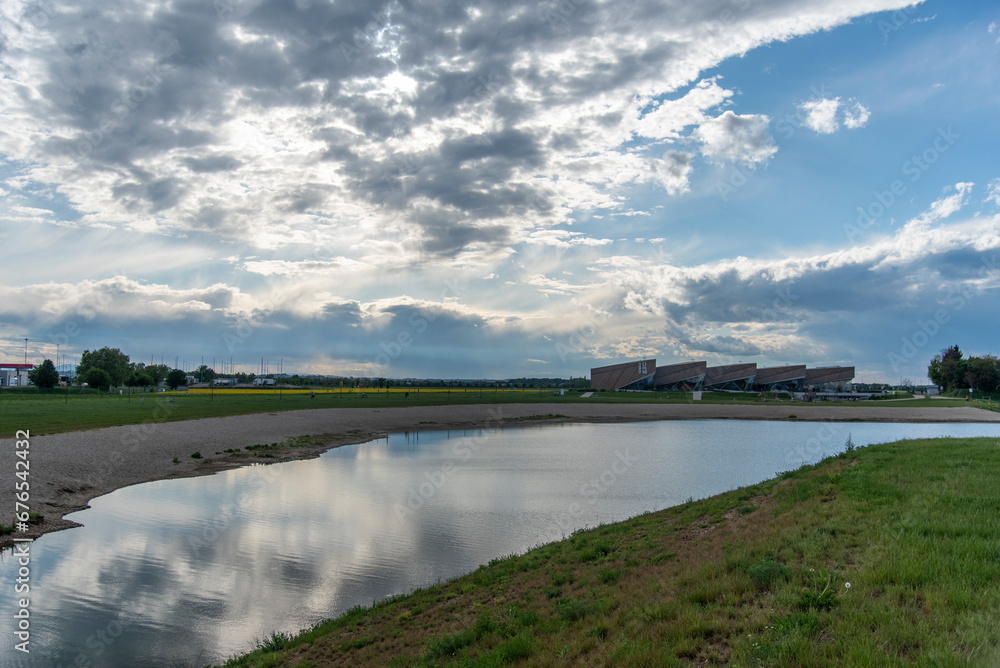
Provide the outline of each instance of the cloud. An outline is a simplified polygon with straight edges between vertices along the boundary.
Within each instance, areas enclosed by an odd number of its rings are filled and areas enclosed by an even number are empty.
[[[558,229],[551,229],[532,233],[524,240],[530,244],[537,244],[567,248],[574,246],[604,246],[614,242],[610,239],[600,239],[587,236],[582,233]]]
[[[967,203],[974,184],[969,182],[959,182],[953,186],[945,188],[945,192],[955,191],[950,194],[936,200],[931,205],[928,211],[912,220],[910,226],[924,225],[947,218],[956,213]]]
[[[799,105],[800,111],[803,115],[802,124],[820,134],[831,134],[843,127],[850,129],[856,129],[866,126],[870,117],[870,109],[856,100],[851,100],[846,105],[841,103],[841,98],[821,98],[810,100]]]
[[[548,295],[555,294],[564,295],[578,292],[583,288],[557,279],[552,279],[541,274],[536,274],[531,276],[524,282],[537,288],[542,293]]]
[[[49,218],[55,215],[55,214],[52,210],[33,207],[19,206],[13,206],[9,208],[12,213],[31,218]]]
[[[829,134],[834,132],[840,127],[836,116],[840,105],[840,98],[834,99],[820,99],[808,101],[802,104],[801,108],[806,114],[803,125],[821,134]]]
[[[712,162],[741,164],[750,167],[766,161],[776,153],[777,149],[768,130],[770,119],[765,115],[738,115],[730,110],[715,118],[702,122],[693,135],[702,145],[701,152]]]
[[[650,168],[654,175],[653,180],[671,195],[679,194],[688,190],[690,176],[693,170],[692,162],[693,154],[684,152],[667,152],[661,160],[651,161]]]
[[[6,102],[4,155],[34,165],[25,172],[27,182],[55,188],[84,225],[177,236],[201,235],[266,251],[309,243],[336,257],[370,239],[394,246],[394,263],[446,263],[466,251],[488,257],[518,236],[567,222],[575,211],[628,208],[618,197],[621,188],[652,184],[674,197],[688,191],[696,154],[686,149],[693,141],[710,161],[759,165],[775,153],[764,115],[712,111],[732,102],[735,93],[699,75],[725,59],[764,44],[838,26],[863,13],[903,6],[900,0],[830,7],[817,0],[788,10],[781,1],[754,3],[730,11],[723,23],[715,6],[680,7],[675,3],[575,4],[567,16],[550,6],[524,2],[459,10],[433,2],[239,3],[156,3],[112,0],[91,12],[55,11],[42,30],[28,24],[6,34],[5,73],[0,90]],[[627,145],[634,137],[665,146],[650,156]],[[634,39],[636,20],[643,21],[643,39]]]
[[[639,111],[640,116],[633,125],[635,133],[653,139],[682,139],[685,128],[699,125],[707,119],[706,111],[720,106],[734,95],[733,91],[725,89],[718,84],[719,78],[713,77],[700,81],[684,95],[677,99],[653,103],[653,109]]]
[[[866,126],[871,114],[869,108],[858,102],[854,102],[853,108],[844,110],[844,126],[850,129],[855,129]]]
[[[321,274],[342,269],[361,269],[372,270],[372,266],[366,263],[342,257],[323,261],[312,260],[298,261],[276,260],[262,260],[245,262],[243,266],[248,271],[265,276],[282,276],[299,278],[313,274]]]
[[[983,201],[989,202],[993,202],[993,205],[1000,206],[1000,177],[990,182],[987,187],[987,198]]]
[[[834,28],[868,13],[905,7],[904,0],[702,2],[444,4],[432,2],[143,2],[111,0],[55,9],[43,30],[5,8],[4,52],[2,154],[5,242],[53,258],[45,270],[11,271],[0,293],[0,336],[13,341],[28,329],[46,339],[70,320],[87,326],[73,345],[119,343],[140,355],[199,341],[227,352],[223,338],[244,317],[260,323],[236,348],[235,357],[251,358],[294,345],[303,362],[338,359],[355,372],[373,369],[382,345],[407,330],[416,342],[384,372],[414,374],[503,368],[532,373],[525,360],[546,360],[567,372],[586,355],[646,354],[675,349],[781,356],[835,354],[834,330],[850,318],[852,299],[865,316],[891,308],[887,289],[925,306],[934,282],[990,244],[989,229],[973,243],[955,217],[968,196],[949,189],[925,217],[943,223],[934,230],[908,226],[908,237],[893,244],[789,259],[732,258],[703,265],[678,266],[695,241],[681,239],[708,163],[759,166],[777,154],[768,119],[754,101],[710,72],[725,60],[770,44]],[[816,113],[815,126],[854,129],[869,122],[870,109],[852,98],[824,100],[835,112]],[[795,283],[804,300],[775,308],[776,291]],[[573,358],[562,359],[555,346],[573,341]],[[651,237],[660,255],[641,242],[613,242]],[[593,335],[580,342],[578,332],[596,322]],[[917,272],[909,284],[895,272]]]
[[[654,318],[661,323],[660,340],[680,351],[677,357],[700,356],[718,361],[757,356],[763,361],[780,362],[790,359],[850,361],[853,331],[860,338],[856,345],[875,351],[876,359],[896,350],[894,340],[870,338],[864,324],[878,322],[887,334],[920,318],[927,319],[944,307],[951,318],[957,318],[962,306],[973,299],[986,304],[1000,293],[1000,271],[996,261],[1000,245],[1000,216],[977,218],[932,226],[916,221],[941,220],[955,214],[970,195],[972,183],[960,183],[894,235],[863,246],[812,255],[795,255],[781,259],[739,257],[695,266],[678,266],[658,258],[607,257],[595,262],[596,275],[595,294],[624,305],[624,311],[615,316],[623,331]],[[919,374],[920,358],[907,373]],[[978,323],[985,312],[968,315]]]

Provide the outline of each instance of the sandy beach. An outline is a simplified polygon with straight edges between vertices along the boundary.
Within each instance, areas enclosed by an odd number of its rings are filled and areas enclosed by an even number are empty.
[[[36,537],[44,533],[77,526],[63,515],[86,508],[89,500],[123,487],[152,480],[210,474],[263,461],[275,462],[316,457],[332,447],[372,440],[388,433],[420,430],[497,428],[545,422],[610,422],[693,419],[789,420],[791,413],[799,421],[1000,423],[1000,414],[971,407],[802,405],[648,404],[575,404],[555,403],[385,408],[337,408],[268,413],[157,424],[142,424],[30,438],[30,509],[45,516],[42,522],[25,531],[0,538],[0,546],[10,546],[14,537]],[[279,442],[303,435],[313,436],[314,445],[273,451],[274,457],[263,460],[244,450],[246,446]],[[12,488],[15,477],[14,438],[0,440],[4,452],[3,477]],[[549,414],[565,416],[546,420],[524,419]],[[213,454],[228,449],[240,449],[241,454]],[[195,451],[202,453],[203,459],[190,458]]]

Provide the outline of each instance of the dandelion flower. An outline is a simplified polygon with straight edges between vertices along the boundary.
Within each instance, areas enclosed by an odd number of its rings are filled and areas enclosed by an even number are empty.
[[[845,583],[845,588],[848,589],[851,587],[851,584],[848,582]]]

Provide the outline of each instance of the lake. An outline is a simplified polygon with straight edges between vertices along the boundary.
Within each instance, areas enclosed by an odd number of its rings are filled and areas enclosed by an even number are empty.
[[[92,508],[69,516],[86,526],[45,536],[31,544],[31,661],[13,649],[15,621],[10,613],[0,617],[4,666],[202,666],[250,649],[273,631],[294,632],[349,609],[466,573],[491,560],[569,535],[576,529],[619,520],[754,483],[843,450],[849,435],[857,446],[912,437],[1000,436],[1000,425],[821,423],[706,420],[603,424],[542,425],[498,430],[404,433],[368,443],[333,449],[318,459],[239,469],[204,477],[153,482],[122,489],[92,501]],[[0,564],[4,601],[12,601],[18,565],[7,551]]]

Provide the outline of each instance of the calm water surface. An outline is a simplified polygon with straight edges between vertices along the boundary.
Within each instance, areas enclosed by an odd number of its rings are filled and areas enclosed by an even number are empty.
[[[849,433],[857,445],[900,439],[942,436],[1000,436],[1000,425],[837,424],[717,421],[552,425],[492,431],[410,433],[330,451],[317,460],[245,468],[209,476],[148,483],[123,489],[94,500],[91,509],[70,515],[85,527],[46,535],[31,545],[31,655],[14,651],[14,622],[10,614],[0,616],[2,666],[201,666],[247,650],[273,631],[293,632],[352,607],[462,574],[489,560],[560,538],[579,528],[619,520],[764,480],[780,472],[843,450]],[[7,553],[0,566],[5,612],[12,597],[17,567]]]

